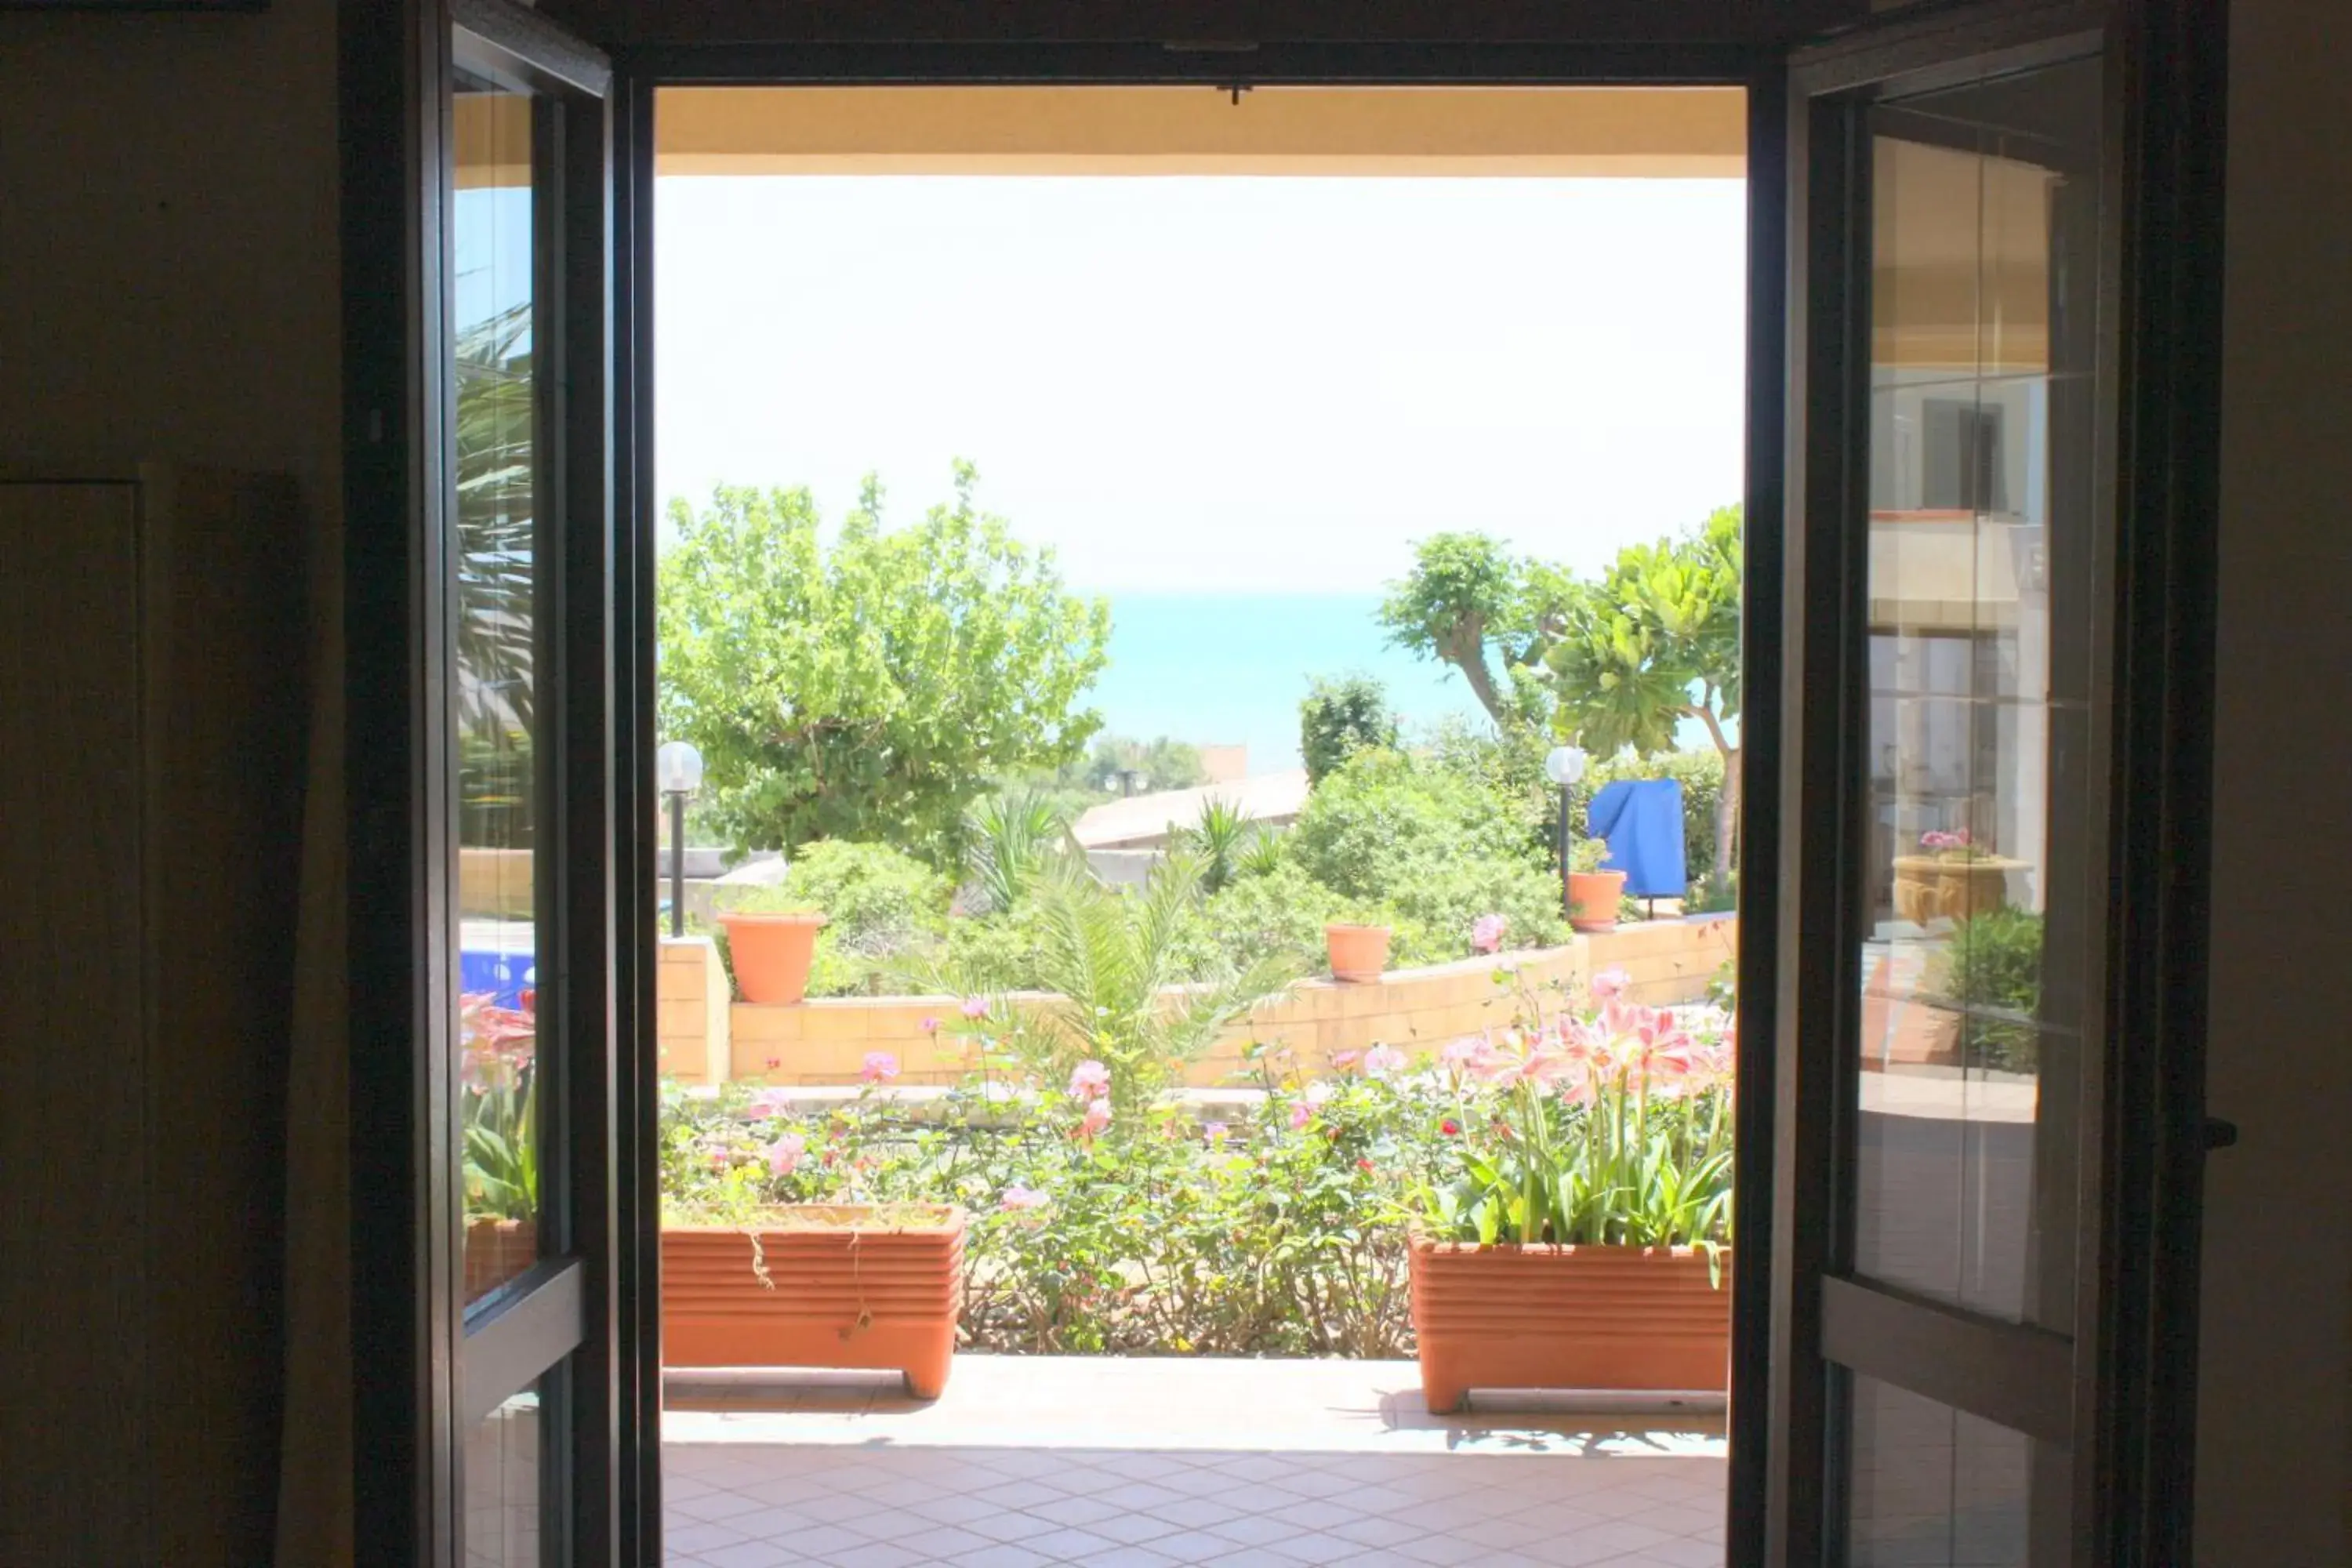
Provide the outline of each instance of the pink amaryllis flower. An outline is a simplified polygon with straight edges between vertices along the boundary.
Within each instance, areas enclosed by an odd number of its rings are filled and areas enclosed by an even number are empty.
[[[1112,1118],[1111,1107],[1107,1100],[1094,1100],[1087,1105],[1078,1131],[1080,1138],[1090,1140],[1100,1135],[1110,1124]]]
[[[1471,942],[1475,951],[1485,953],[1493,953],[1499,950],[1507,926],[1507,918],[1499,913],[1489,913],[1479,917],[1475,921],[1472,929]]]
[[[868,1052],[864,1058],[861,1071],[861,1079],[867,1083],[886,1082],[898,1077],[900,1069],[898,1059],[894,1054],[883,1051]]]
[[[1605,1005],[1622,996],[1630,985],[1632,977],[1622,967],[1611,967],[1593,975],[1590,986],[1592,1000],[1597,1005]]]
[[[971,995],[964,998],[961,1005],[961,1016],[967,1019],[976,1020],[986,1016],[990,1010],[990,1002],[985,996]]]
[[[1000,1199],[1000,1208],[1013,1212],[1033,1211],[1042,1207],[1048,1202],[1047,1194],[1016,1184],[1007,1188]]]
[[[1069,1082],[1068,1092],[1073,1099],[1090,1100],[1102,1098],[1108,1093],[1111,1081],[1109,1068],[1101,1061],[1090,1058],[1082,1061],[1074,1068]]]
[[[1402,1052],[1395,1047],[1385,1044],[1376,1044],[1366,1052],[1362,1059],[1363,1071],[1370,1077],[1383,1078],[1404,1068],[1406,1059]]]
[[[767,1146],[765,1152],[769,1167],[772,1174],[781,1176],[788,1173],[796,1167],[805,1152],[805,1140],[800,1133],[787,1131]]]

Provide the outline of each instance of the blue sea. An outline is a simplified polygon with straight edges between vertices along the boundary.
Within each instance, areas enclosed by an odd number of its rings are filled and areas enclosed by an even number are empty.
[[[1381,596],[1375,594],[1137,593],[1110,595],[1109,664],[1089,699],[1105,716],[1104,732],[1144,740],[1164,735],[1196,744],[1246,744],[1252,774],[1298,767],[1299,702],[1317,678],[1364,674],[1381,681],[1409,732],[1454,714],[1485,722],[1485,715],[1465,679],[1450,668],[1391,647],[1376,617]]]

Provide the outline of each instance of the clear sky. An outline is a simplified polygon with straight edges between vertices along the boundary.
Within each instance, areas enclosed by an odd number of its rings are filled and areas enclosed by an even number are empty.
[[[1675,529],[1739,497],[1742,471],[1745,196],[1740,181],[833,176],[662,180],[656,196],[657,477],[662,496],[704,497],[715,483],[807,484],[836,517],[867,469],[879,472],[901,520],[946,497],[954,457],[979,464],[982,500],[1026,541],[1055,545],[1072,585],[1087,591],[1371,592],[1405,569],[1411,540],[1444,529],[1481,529],[1589,571],[1625,542]]]

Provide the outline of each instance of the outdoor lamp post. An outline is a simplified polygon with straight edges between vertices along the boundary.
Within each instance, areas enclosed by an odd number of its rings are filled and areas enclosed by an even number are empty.
[[[1584,777],[1588,755],[1579,747],[1564,745],[1552,749],[1545,758],[1544,772],[1559,790],[1559,809],[1557,831],[1557,848],[1563,916],[1573,914],[1570,891],[1570,787]]]
[[[687,798],[698,791],[703,773],[703,759],[698,748],[684,741],[675,741],[660,745],[656,754],[657,788],[668,800],[670,817],[671,886],[670,936],[683,937],[684,814]]]

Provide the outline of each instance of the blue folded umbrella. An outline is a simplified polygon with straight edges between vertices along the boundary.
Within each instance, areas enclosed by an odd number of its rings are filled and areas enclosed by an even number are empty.
[[[1606,840],[1610,850],[1601,868],[1626,872],[1625,894],[1635,897],[1685,897],[1688,891],[1682,792],[1678,780],[1623,780],[1605,785],[1591,797],[1587,815],[1588,833]]]

